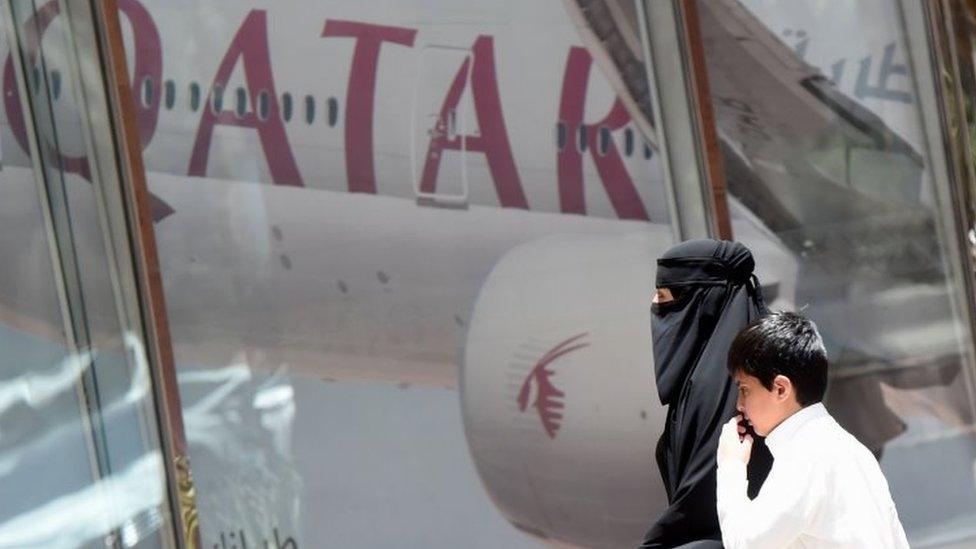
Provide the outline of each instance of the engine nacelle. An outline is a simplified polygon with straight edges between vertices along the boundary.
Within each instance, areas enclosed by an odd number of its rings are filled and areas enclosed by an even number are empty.
[[[498,262],[483,285],[470,321],[460,376],[461,401],[464,424],[474,463],[495,505],[515,527],[539,537],[590,547],[634,547],[667,501],[653,452],[665,422],[665,409],[658,400],[653,373],[649,309],[654,286],[654,260],[670,243],[671,235],[651,229],[628,235],[561,235],[542,239],[514,248]]]

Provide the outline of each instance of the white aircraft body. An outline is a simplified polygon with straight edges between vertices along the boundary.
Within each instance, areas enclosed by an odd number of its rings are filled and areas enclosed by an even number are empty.
[[[312,390],[310,380],[389,382],[416,391],[456,387],[470,457],[493,504],[512,525],[538,539],[582,546],[631,547],[667,502],[652,453],[666,416],[654,388],[648,312],[656,257],[674,242],[656,136],[643,133],[585,41],[562,2],[322,2],[119,0],[154,212],[170,327],[183,382],[240,362],[264,376],[285,370],[296,387],[298,413],[328,392]],[[10,67],[4,74],[2,212],[0,284],[5,324],[59,341],[59,312],[52,287],[43,229]],[[92,296],[95,338],[110,339],[112,310],[98,311],[96,303],[110,303],[94,210],[67,50],[62,47],[57,2],[51,0],[25,29],[40,29],[47,64],[40,74],[51,95],[68,200],[78,227],[75,246],[84,259],[82,285]],[[748,207],[732,199],[733,233],[755,250],[760,277],[777,291],[778,305],[793,306],[799,272],[794,252]],[[839,58],[888,59],[886,36],[856,44],[866,51],[840,51],[762,36],[771,51],[791,57],[798,71],[835,65]],[[913,148],[920,146],[902,96],[873,96],[863,103]],[[747,2],[738,15],[786,33],[786,26],[769,3]],[[194,430],[194,407],[187,410],[191,449],[213,443],[217,428]],[[306,538],[315,544],[314,508],[330,495],[303,498]],[[205,543],[230,530],[232,521],[208,525],[203,512]],[[749,139],[721,127],[724,137],[750,159]],[[301,470],[306,487],[318,486],[315,471]],[[306,431],[294,437],[328,437],[331,433]],[[289,454],[287,437],[275,447]]]

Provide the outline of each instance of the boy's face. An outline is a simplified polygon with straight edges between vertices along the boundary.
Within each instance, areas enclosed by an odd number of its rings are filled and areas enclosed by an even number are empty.
[[[738,385],[737,410],[742,413],[758,435],[765,437],[781,422],[788,417],[794,410],[788,403],[795,400],[792,394],[792,386],[784,376],[779,376],[774,380],[772,390],[767,390],[757,378],[739,371],[733,376]],[[783,380],[790,386],[783,387]]]

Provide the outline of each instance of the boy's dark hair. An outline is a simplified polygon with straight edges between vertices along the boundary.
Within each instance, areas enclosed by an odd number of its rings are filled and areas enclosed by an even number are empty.
[[[822,339],[814,323],[801,315],[790,312],[773,312],[754,322],[738,333],[731,345],[728,357],[728,369],[731,375],[740,372],[755,377],[767,390],[771,390],[774,378],[779,374],[789,378],[795,389],[798,403],[803,407],[821,401],[826,390],[828,361]]]

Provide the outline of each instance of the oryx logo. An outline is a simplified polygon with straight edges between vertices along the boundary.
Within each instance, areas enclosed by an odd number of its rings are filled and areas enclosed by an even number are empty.
[[[534,392],[535,397],[531,404],[538,412],[543,427],[550,438],[554,438],[561,425],[563,416],[561,411],[564,407],[563,399],[566,395],[553,384],[553,377],[555,373],[549,366],[558,358],[576,350],[589,346],[588,342],[580,341],[589,333],[581,333],[563,341],[545,353],[535,364],[522,383],[517,399],[519,410],[525,412],[530,405],[529,401],[530,397]]]

